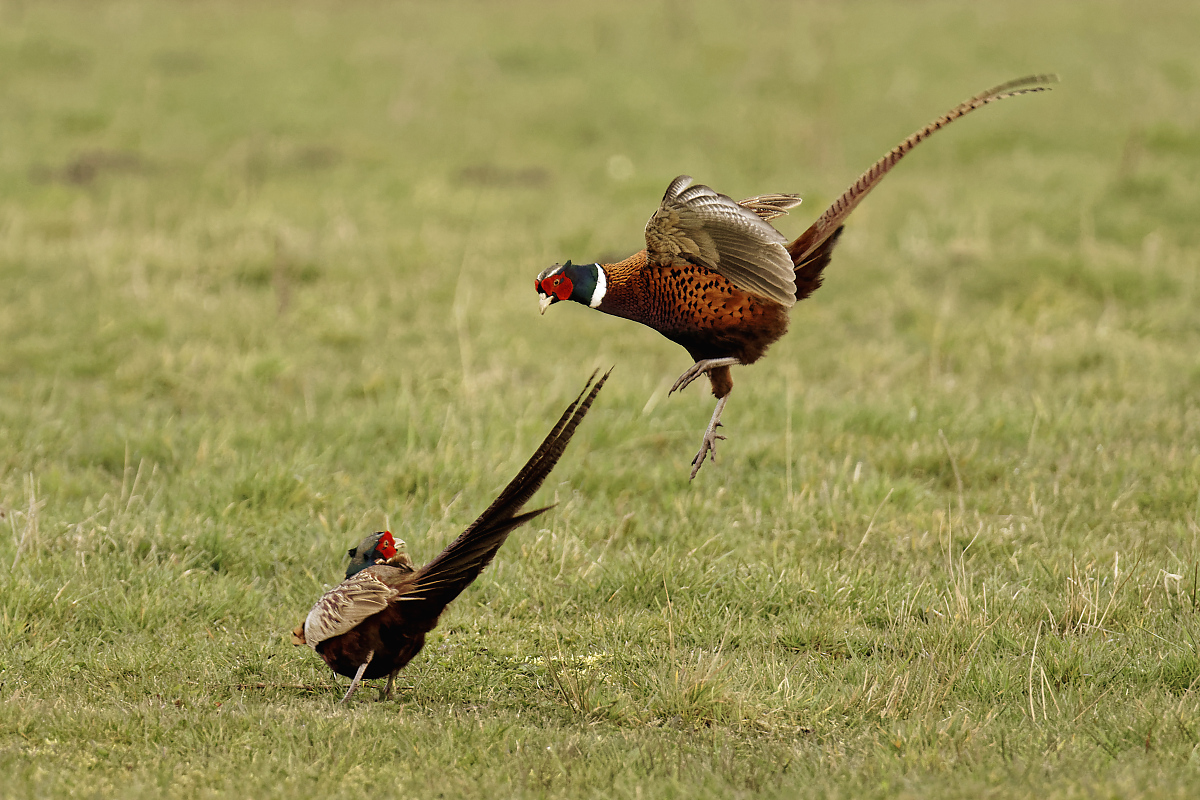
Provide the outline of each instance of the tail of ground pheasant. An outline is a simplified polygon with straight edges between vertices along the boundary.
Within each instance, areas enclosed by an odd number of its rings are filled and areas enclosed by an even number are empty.
[[[565,450],[573,434],[608,377],[607,373],[592,385],[595,373],[581,394],[567,409],[535,453],[490,506],[454,541],[435,558],[419,570],[411,584],[405,588],[402,600],[412,604],[406,608],[411,617],[424,613],[433,618],[480,574],[491,561],[512,530],[546,511],[549,507],[522,512],[522,507],[543,483]]]

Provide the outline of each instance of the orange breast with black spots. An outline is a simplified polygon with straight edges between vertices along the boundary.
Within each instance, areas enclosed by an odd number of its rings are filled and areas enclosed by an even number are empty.
[[[770,344],[782,336],[787,328],[787,309],[777,303],[742,291],[718,274],[700,266],[680,261],[668,267],[649,266],[645,250],[621,262],[604,266],[608,279],[607,292],[597,310],[645,324],[686,348],[695,359],[733,356],[748,364],[758,359]]]

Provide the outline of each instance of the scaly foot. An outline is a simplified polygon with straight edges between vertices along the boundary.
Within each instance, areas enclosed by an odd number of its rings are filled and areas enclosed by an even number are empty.
[[[359,667],[355,676],[352,681],[348,690],[340,702],[343,704],[347,703],[358,687],[365,671],[373,657],[375,651],[368,651],[367,660]]]
[[[391,700],[393,696],[393,692],[394,680],[398,670],[395,670],[389,674],[385,688],[379,690],[378,702],[382,702],[386,700]]]
[[[669,395],[686,387],[702,374],[706,374],[713,369],[742,364],[737,358],[727,357],[714,359],[705,359],[698,361],[694,364],[680,376],[669,391]]]
[[[719,399],[709,424],[707,428],[699,451],[693,460],[690,480],[695,478],[704,463],[706,457],[710,457],[715,464],[715,445],[717,440],[725,440],[725,436],[717,434],[717,428],[722,426],[720,420],[721,414],[728,398],[728,394]]]

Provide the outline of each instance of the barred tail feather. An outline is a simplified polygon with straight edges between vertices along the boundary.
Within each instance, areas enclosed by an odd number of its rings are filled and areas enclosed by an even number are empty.
[[[464,543],[452,560],[443,561],[437,570],[426,572],[407,588],[399,599],[407,602],[435,600],[435,604],[429,607],[436,614],[471,583],[493,559],[511,531],[551,509],[553,505],[532,510],[476,528],[471,540]]]
[[[1011,97],[1050,90],[1049,83],[1057,82],[1057,75],[1046,74],[1027,76],[998,85],[969,99],[908,137],[863,173],[804,233],[788,246],[789,253],[797,265],[801,264],[837,230],[858,204],[903,157],[932,134],[961,117],[988,104]]]
[[[402,599],[423,601],[429,604],[430,614],[436,614],[466,588],[491,561],[511,530],[547,511],[550,506],[521,514],[521,508],[544,482],[565,450],[575,430],[586,414],[610,373],[605,373],[597,382],[593,373],[579,396],[566,410],[533,455],[492,504],[458,537],[430,562],[421,568]]]

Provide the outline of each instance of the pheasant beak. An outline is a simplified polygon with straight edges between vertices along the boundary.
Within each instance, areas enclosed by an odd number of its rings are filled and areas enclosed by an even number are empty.
[[[540,294],[539,299],[539,306],[540,314],[544,315],[547,308],[554,302],[554,298],[552,295]]]

